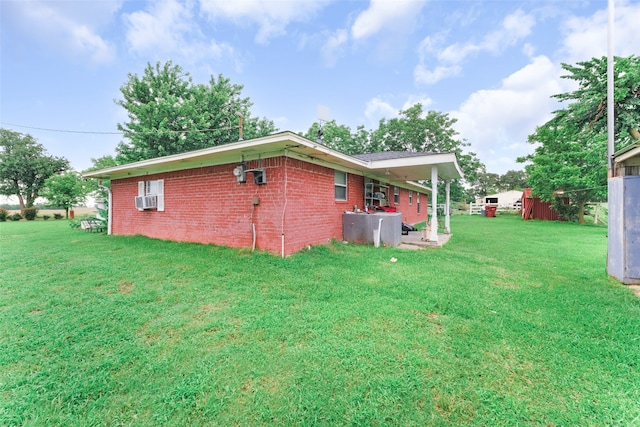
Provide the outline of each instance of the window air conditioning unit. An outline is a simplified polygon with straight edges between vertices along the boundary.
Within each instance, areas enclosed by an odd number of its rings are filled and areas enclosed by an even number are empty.
[[[250,169],[245,171],[253,173],[254,183],[258,185],[266,184],[266,170],[264,169]]]
[[[135,196],[135,204],[137,209],[140,210],[153,209],[157,208],[157,195],[150,195],[146,196]]]

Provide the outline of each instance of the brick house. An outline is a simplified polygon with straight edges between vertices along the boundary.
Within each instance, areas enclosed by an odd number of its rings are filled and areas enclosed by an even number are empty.
[[[446,180],[462,177],[454,154],[404,153],[378,153],[374,155],[349,156],[288,131],[264,137],[87,172],[84,177],[111,180],[109,211],[109,234],[126,235],[144,235],[152,238],[213,244],[242,248],[255,248],[286,256],[310,245],[324,244],[333,239],[342,239],[342,213],[356,208],[363,210],[368,205],[388,205],[402,213],[402,222],[415,223],[427,220],[429,194],[436,191],[435,183],[430,189],[415,181],[440,177]]]

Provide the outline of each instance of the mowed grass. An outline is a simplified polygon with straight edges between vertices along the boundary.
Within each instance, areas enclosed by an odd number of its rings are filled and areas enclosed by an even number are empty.
[[[0,425],[55,426],[339,425],[394,426],[425,425],[536,425],[561,426],[640,425],[640,302],[629,289],[606,276],[606,228],[551,222],[523,222],[517,217],[452,217],[453,237],[444,248],[414,251],[337,243],[301,252],[285,259],[263,253],[209,246],[89,233],[69,228],[66,221],[0,223]]]

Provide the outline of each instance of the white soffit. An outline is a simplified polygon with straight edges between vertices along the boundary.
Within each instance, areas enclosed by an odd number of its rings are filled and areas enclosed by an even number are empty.
[[[455,179],[464,177],[459,167],[454,153],[443,153],[441,154],[431,154],[423,156],[417,156],[389,159],[373,161],[369,162],[369,168],[373,170],[386,172],[400,179],[411,181],[431,179],[431,170],[433,166],[437,166],[438,170],[438,176],[443,179]]]

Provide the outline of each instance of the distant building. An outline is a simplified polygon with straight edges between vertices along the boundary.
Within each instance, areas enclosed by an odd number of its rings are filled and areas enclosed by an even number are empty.
[[[480,204],[486,204],[495,205],[501,208],[515,208],[520,201],[522,196],[522,191],[511,190],[504,192],[485,196],[477,199],[476,202]]]

